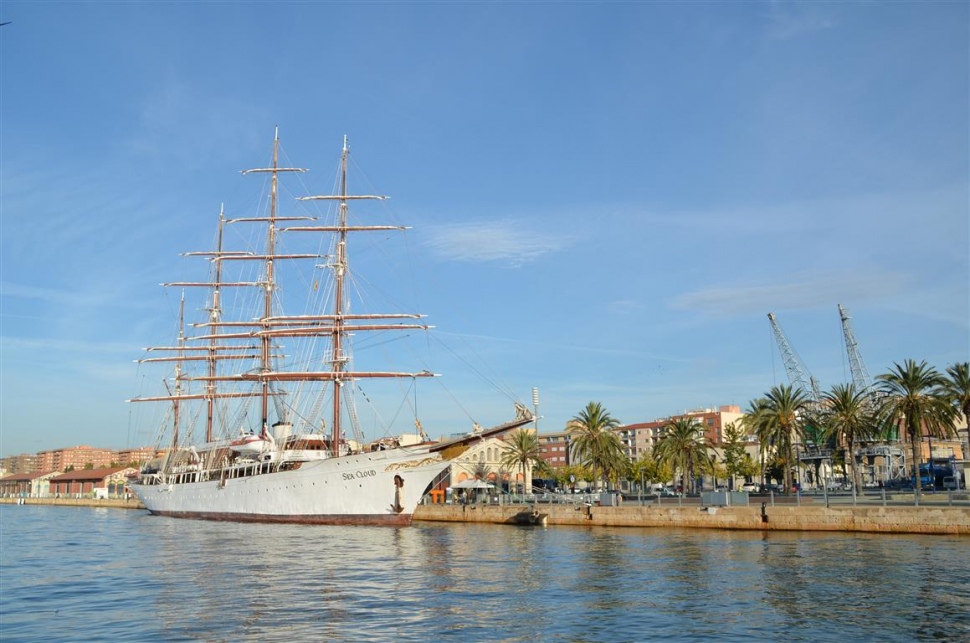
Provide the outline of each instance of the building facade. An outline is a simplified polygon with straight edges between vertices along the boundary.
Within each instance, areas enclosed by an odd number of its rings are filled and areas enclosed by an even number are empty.
[[[683,413],[647,422],[625,425],[616,429],[628,455],[632,460],[636,460],[650,453],[662,434],[663,427],[672,422],[682,419],[695,419],[704,433],[704,437],[719,447],[724,443],[724,430],[728,425],[741,419],[743,413],[738,405],[724,405],[719,407],[686,411]]]
[[[81,469],[88,467],[98,469],[109,467],[113,461],[114,454],[112,450],[81,445],[72,447],[38,452],[37,457],[37,465],[42,470],[50,470],[65,471],[70,468]]]
[[[120,496],[125,495],[128,476],[137,473],[137,469],[129,467],[112,467],[108,468],[73,470],[50,478],[50,493],[54,495],[73,497],[79,497],[91,495],[98,495],[98,490],[103,490],[105,496]]]
[[[35,472],[14,474],[0,478],[0,496],[7,497],[45,497],[50,495],[50,479],[60,474],[60,472]]]
[[[561,469],[567,466],[571,463],[569,434],[564,431],[563,432],[547,433],[542,433],[538,435],[540,455],[545,462],[553,469]]]
[[[36,454],[19,454],[21,455],[11,456],[0,460],[0,468],[7,474],[26,474],[39,472],[38,459]]]
[[[151,447],[140,447],[142,448],[124,449],[115,451],[114,461],[121,465],[136,467],[140,467],[163,453]]]
[[[113,464],[119,466],[123,465],[137,467],[150,461],[158,454],[156,449],[149,447],[113,450],[80,445],[72,447],[42,451],[36,454],[22,454],[0,459],[0,469],[7,474],[31,473],[49,471],[65,471],[71,467],[75,469],[92,468],[107,468]]]
[[[505,484],[521,484],[523,477],[521,469],[502,464],[502,457],[506,450],[505,442],[497,437],[491,437],[472,445],[463,453],[452,460],[449,468],[450,486],[470,480],[478,479],[490,484],[499,489]],[[531,471],[527,471],[528,475],[531,485]]]

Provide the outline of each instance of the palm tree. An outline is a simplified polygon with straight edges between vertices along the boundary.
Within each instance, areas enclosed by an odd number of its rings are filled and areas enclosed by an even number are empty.
[[[838,384],[822,396],[823,402],[822,420],[826,438],[833,438],[846,447],[846,458],[850,465],[852,483],[857,490],[860,484],[859,474],[855,456],[855,444],[860,440],[870,437],[872,427],[874,423],[871,412],[869,395],[864,391],[858,390],[854,384]]]
[[[528,492],[525,488],[526,482],[530,477],[528,473],[534,467],[541,467],[545,462],[540,454],[540,447],[538,437],[535,431],[531,429],[519,428],[509,434],[503,446],[503,451],[501,457],[501,464],[513,469],[517,467],[521,470],[524,492]]]
[[[695,417],[674,419],[663,427],[663,432],[654,450],[654,455],[659,462],[670,464],[673,470],[681,473],[683,492],[688,493],[689,483],[693,478],[695,471],[706,469],[712,465],[711,458],[707,451],[715,447],[709,438],[705,438],[702,426]]]
[[[570,448],[575,461],[591,468],[595,480],[598,476],[605,482],[613,474],[617,473],[623,469],[627,460],[620,438],[614,431],[621,423],[614,418],[597,402],[589,402],[587,406],[569,421],[566,428],[571,440]]]
[[[750,401],[747,408],[742,416],[740,420],[741,426],[747,435],[751,435],[760,436],[760,426],[767,408],[767,400],[764,398],[757,398]],[[759,458],[760,462],[759,467],[761,474],[761,485],[765,484],[765,451],[764,444],[759,442]]]
[[[792,473],[793,447],[795,439],[802,437],[804,423],[812,405],[812,400],[806,392],[788,385],[780,385],[772,388],[766,395],[763,406],[759,405],[753,420],[763,454],[769,449],[784,462],[784,475],[783,486],[786,493],[792,489]]]
[[[954,407],[962,414],[967,432],[968,445],[970,442],[970,362],[960,362],[946,368],[949,378],[945,383],[944,387]],[[964,459],[970,457],[965,451]]]
[[[913,457],[913,468],[917,496],[921,493],[921,477],[919,471],[921,462],[920,443],[924,435],[941,438],[951,437],[955,430],[956,411],[946,393],[946,379],[939,372],[924,361],[918,364],[909,358],[901,365],[896,363],[893,370],[876,378],[881,396],[878,412],[881,422],[888,426],[903,426],[911,442]]]

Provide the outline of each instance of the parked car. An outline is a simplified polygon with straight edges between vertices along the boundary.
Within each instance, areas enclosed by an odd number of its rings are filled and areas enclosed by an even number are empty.
[[[895,479],[889,480],[884,483],[884,488],[887,490],[893,490],[912,491],[915,487],[913,480],[909,478],[899,478]]]
[[[760,490],[760,485],[757,483],[750,482],[752,483],[745,483],[741,486],[741,490],[746,492],[753,493],[758,493]]]

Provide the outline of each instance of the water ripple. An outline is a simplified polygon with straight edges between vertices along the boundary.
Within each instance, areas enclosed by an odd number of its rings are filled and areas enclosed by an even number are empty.
[[[132,511],[56,507],[0,506],[0,641],[297,641],[497,641],[519,643],[671,640],[767,641],[920,640],[970,640],[970,566],[966,560],[968,539],[959,537],[776,533],[769,534],[651,529],[524,528],[487,525],[420,524],[406,529],[233,524],[174,520]]]

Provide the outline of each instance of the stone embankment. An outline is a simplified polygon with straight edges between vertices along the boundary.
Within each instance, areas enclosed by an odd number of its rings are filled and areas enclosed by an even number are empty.
[[[0,498],[0,504],[50,505],[63,506],[96,507],[131,509],[145,509],[140,501],[133,497],[127,499],[108,498],[104,499],[88,498],[55,498],[49,497],[39,498],[35,497],[17,498],[6,497],[8,498]]]
[[[955,506],[926,504],[919,506],[876,506],[756,505],[721,507],[691,505],[597,506],[562,504],[540,505],[498,505],[472,504],[468,505],[424,504],[416,508],[414,521],[439,522],[468,522],[502,524],[539,524],[552,525],[753,530],[827,531],[889,533],[970,535],[970,505]],[[0,498],[0,504],[54,505],[132,509],[145,509],[137,499],[50,498]]]
[[[724,507],[676,506],[603,506],[541,505],[535,508],[512,505],[458,505],[428,504],[419,506],[414,515],[414,521],[467,522],[506,524],[528,524],[629,527],[692,528],[772,531],[781,530],[970,535],[970,506],[778,506],[753,505]]]

